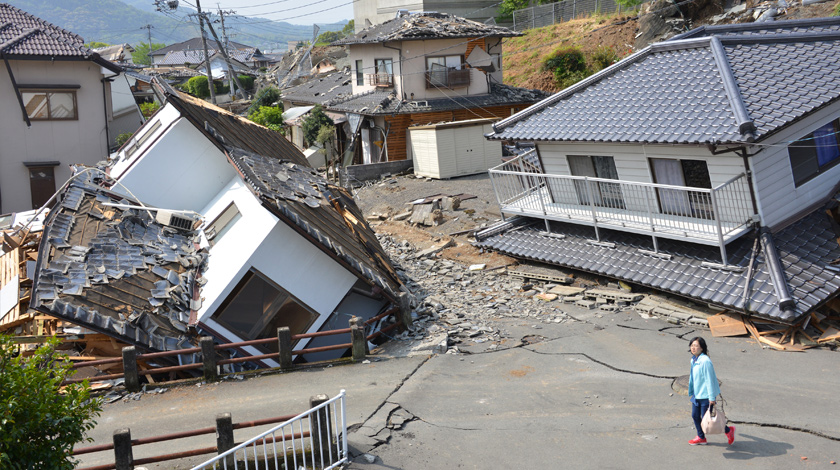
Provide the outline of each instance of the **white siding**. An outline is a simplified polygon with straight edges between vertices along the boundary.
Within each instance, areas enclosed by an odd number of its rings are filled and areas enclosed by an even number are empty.
[[[490,124],[456,127],[431,127],[416,129],[409,128],[412,150],[415,161],[415,174],[435,178],[448,178],[481,173],[501,163],[502,152],[500,142],[486,140],[483,135],[492,131]]]
[[[416,130],[409,130],[412,150],[414,161],[414,172],[416,175],[436,178],[440,178],[440,169],[438,163],[439,156],[437,144],[437,133],[432,129],[420,129]]]
[[[834,167],[798,187],[795,187],[786,143],[802,138],[820,126],[840,117],[840,106],[836,105],[829,109],[823,110],[782,132],[766,143],[766,148],[750,158],[760,214],[764,225],[771,227],[786,220],[807,208],[822,201],[836,186],[840,180],[840,165]]]

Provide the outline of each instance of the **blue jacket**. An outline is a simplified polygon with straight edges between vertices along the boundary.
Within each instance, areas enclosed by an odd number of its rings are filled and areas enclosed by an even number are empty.
[[[688,388],[689,396],[695,399],[702,399],[715,400],[720,393],[718,382],[713,365],[709,357],[705,354],[701,354],[697,357],[691,359],[691,369],[689,377],[689,384]]]

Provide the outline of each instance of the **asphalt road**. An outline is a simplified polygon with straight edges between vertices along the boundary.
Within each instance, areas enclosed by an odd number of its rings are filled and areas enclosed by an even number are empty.
[[[354,469],[638,468],[665,469],[836,467],[830,462],[840,460],[840,425],[837,420],[840,377],[837,372],[838,352],[818,349],[795,353],[763,349],[748,338],[712,338],[707,331],[675,326],[657,319],[644,320],[629,311],[610,314],[582,311],[569,312],[579,321],[537,326],[522,319],[499,319],[514,337],[529,337],[531,342],[491,351],[482,348],[460,347],[468,354],[401,357],[405,344],[394,342],[371,357],[371,363],[341,366],[171,389],[165,393],[144,395],[141,400],[109,404],[91,435],[97,443],[108,443],[115,428],[129,427],[134,438],[209,426],[218,412],[232,412],[234,422],[303,411],[310,396],[321,393],[333,396],[341,389],[347,390],[349,437]],[[686,441],[695,436],[688,399],[671,388],[675,378],[688,372],[688,339],[699,334],[706,337],[727,404],[726,413],[737,429],[736,443],[728,447],[723,436],[711,436],[707,447],[690,447]],[[176,448],[171,445],[138,448],[135,457],[171,452]],[[178,442],[184,448],[213,445],[213,435]],[[184,468],[203,459],[196,458],[147,468]],[[106,463],[110,455],[103,453],[85,459],[85,464]]]

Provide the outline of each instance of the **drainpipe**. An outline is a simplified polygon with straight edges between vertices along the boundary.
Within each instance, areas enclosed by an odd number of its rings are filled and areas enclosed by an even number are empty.
[[[404,97],[405,95],[405,91],[402,71],[403,65],[403,57],[402,53],[401,48],[391,47],[383,43],[383,47],[398,51],[398,55],[399,59],[398,61],[400,68],[400,72],[399,76],[400,82],[400,88]]]
[[[766,266],[771,279],[778,302],[779,309],[786,313],[791,312],[795,307],[795,303],[789,291],[785,273],[778,255],[772,235],[767,227],[762,227],[760,236],[764,250],[764,254]]]
[[[750,193],[753,210],[754,214],[758,214],[757,201],[755,191],[753,184],[752,173],[750,169],[749,161],[746,148],[745,148],[740,152],[744,163],[745,171],[747,179],[748,186]]]
[[[107,154],[106,157],[110,156],[110,133],[108,121],[108,102],[106,82],[112,82],[112,79],[120,75],[120,72],[110,76],[104,76],[101,80],[103,92],[103,103],[105,123],[106,139],[106,150]]]

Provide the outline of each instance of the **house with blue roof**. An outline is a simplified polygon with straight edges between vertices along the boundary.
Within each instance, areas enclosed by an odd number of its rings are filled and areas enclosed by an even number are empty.
[[[840,282],[834,262],[839,259],[837,203],[840,169],[840,17],[702,27],[647,48],[598,73],[494,125],[487,139],[535,142],[533,152],[489,171],[505,221],[476,235],[479,245],[519,257],[586,271],[676,294],[702,303],[791,324],[805,320],[809,313],[840,294]]]

